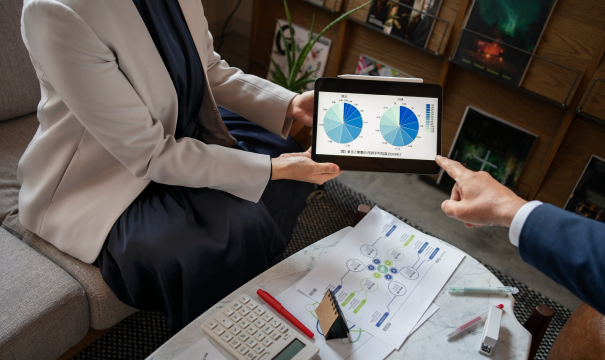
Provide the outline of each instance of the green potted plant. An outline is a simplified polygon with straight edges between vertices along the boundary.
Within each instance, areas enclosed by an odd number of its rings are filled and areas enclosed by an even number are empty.
[[[286,54],[287,68],[286,74],[283,72],[270,54],[270,58],[273,65],[273,70],[269,69],[273,82],[285,88],[295,92],[301,93],[306,84],[316,80],[311,77],[318,69],[311,70],[299,75],[303,63],[309,53],[317,41],[326,31],[346,17],[358,10],[371,3],[371,0],[360,6],[345,13],[329,24],[314,38],[313,36],[315,13],[313,16],[309,37],[306,44],[302,46],[301,51],[297,54],[294,44],[294,37],[292,29],[292,23],[289,8],[286,0],[284,0],[284,5],[286,16],[290,30],[290,47],[286,42],[286,38],[281,27],[278,26]]]

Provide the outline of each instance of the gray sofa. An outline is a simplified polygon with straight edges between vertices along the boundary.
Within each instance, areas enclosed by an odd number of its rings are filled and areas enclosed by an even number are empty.
[[[1,0],[0,5],[0,245],[0,359],[46,359],[69,358],[102,334],[106,330],[137,310],[119,301],[103,280],[98,269],[63,253],[23,227],[19,222],[18,205],[18,196],[20,185],[17,180],[17,164],[39,126],[36,116],[36,110],[40,97],[40,90],[37,78],[21,38],[20,23],[22,0]]]

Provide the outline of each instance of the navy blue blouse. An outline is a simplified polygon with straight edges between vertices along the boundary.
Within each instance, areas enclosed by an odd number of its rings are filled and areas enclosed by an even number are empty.
[[[177,93],[178,101],[178,114],[175,138],[187,137],[196,138],[198,129],[198,119],[204,93],[205,76],[200,58],[182,13],[178,0],[133,0],[145,24],[168,71]]]

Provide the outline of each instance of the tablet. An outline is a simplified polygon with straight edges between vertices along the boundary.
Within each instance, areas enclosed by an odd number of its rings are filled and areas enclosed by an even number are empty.
[[[435,161],[436,155],[441,155],[442,94],[442,87],[436,84],[431,84],[327,78],[320,78],[315,81],[314,123],[312,159],[317,162],[331,162],[337,164],[343,170],[349,170],[425,174],[439,174],[440,168]]]

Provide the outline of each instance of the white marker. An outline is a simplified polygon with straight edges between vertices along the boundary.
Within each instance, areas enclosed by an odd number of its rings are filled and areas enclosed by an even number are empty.
[[[472,319],[463,324],[458,327],[453,331],[446,336],[448,340],[449,339],[463,332],[477,324],[486,319],[489,313],[489,308],[488,310],[482,313],[477,315]],[[503,304],[501,304],[496,306],[496,308],[501,309],[503,309]]]

